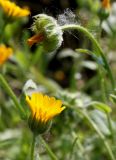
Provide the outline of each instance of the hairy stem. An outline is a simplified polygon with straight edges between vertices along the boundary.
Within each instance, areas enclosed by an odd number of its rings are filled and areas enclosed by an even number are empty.
[[[31,160],[34,160],[34,154],[35,142],[36,137],[33,133],[33,136],[31,148]]]
[[[97,126],[92,120],[89,116],[86,111],[82,110],[78,111],[84,116],[91,126],[96,132],[99,136],[100,138],[103,142],[107,150],[107,152],[109,155],[110,160],[115,160],[115,158],[109,145],[106,140],[104,136]]]
[[[112,142],[115,142],[114,137],[114,133],[112,123],[111,118],[109,113],[106,113],[107,117],[108,125],[109,125],[109,129],[111,133]]]
[[[58,160],[58,159],[49,146],[41,136],[40,135],[41,140],[45,147],[48,153],[52,160]]]
[[[111,69],[103,52],[99,44],[92,34],[85,28],[79,25],[73,24],[68,24],[70,25],[65,25],[60,28],[64,31],[67,30],[72,30],[76,29],[76,30],[81,32],[90,39],[93,45],[97,50],[96,56],[98,53],[102,58],[104,62],[105,67],[109,75],[111,82],[113,91],[115,87],[115,82],[113,77]]]
[[[18,100],[14,93],[5,79],[1,73],[0,75],[0,83],[2,87],[6,92],[12,99],[16,107],[16,110],[17,108],[19,112],[21,117],[24,118],[26,117],[24,116],[26,116],[22,107],[18,101]]]

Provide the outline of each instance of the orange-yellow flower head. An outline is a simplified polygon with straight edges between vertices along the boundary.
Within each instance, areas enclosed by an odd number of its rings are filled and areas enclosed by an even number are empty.
[[[41,94],[43,93],[39,93],[35,92],[37,93],[32,93],[32,95],[30,96],[27,95],[26,98],[26,100],[28,104],[31,111],[31,115],[29,121],[29,125],[31,129],[35,134],[35,132],[38,133],[43,133],[46,129],[46,127],[52,118],[61,113],[65,108],[64,105],[62,108],[62,102],[61,100],[57,100],[53,97],[50,97],[46,95]]]
[[[8,16],[13,17],[15,18],[20,17],[28,16],[30,13],[30,11],[29,10],[25,8],[21,8],[14,3],[8,0],[0,0],[0,5]]]
[[[103,0],[102,3],[102,7],[105,9],[110,9],[110,0]]]
[[[12,48],[8,47],[6,47],[6,46],[2,44],[1,46],[0,44],[0,65],[1,65],[11,56],[13,52]]]

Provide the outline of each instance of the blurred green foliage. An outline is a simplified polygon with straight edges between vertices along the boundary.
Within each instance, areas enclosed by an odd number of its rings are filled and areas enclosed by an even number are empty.
[[[116,102],[115,87],[113,91],[109,80],[109,76],[103,68],[103,62],[101,57],[96,59],[92,50],[93,48],[87,37],[80,33],[76,33],[76,31],[71,31],[64,33],[64,41],[60,49],[53,53],[48,54],[44,52],[43,47],[39,45],[36,45],[31,48],[27,45],[27,39],[32,35],[30,28],[32,21],[31,16],[29,17],[18,19],[9,23],[5,21],[3,11],[0,7],[0,41],[5,44],[13,48],[14,52],[13,56],[2,66],[0,66],[0,72],[5,78],[17,97],[25,111],[26,109],[26,105],[22,99],[23,93],[23,87],[28,79],[32,79],[37,85],[38,91],[54,96],[62,100],[67,109],[59,116],[54,119],[50,131],[44,134],[43,137],[55,155],[61,160],[110,160],[104,142],[108,142],[109,146],[116,158],[116,155]],[[56,2],[48,0],[38,1],[31,1],[17,1],[17,3],[23,6],[29,6],[33,15],[36,13],[47,12],[46,10],[48,9],[49,14],[57,17],[60,12],[66,15],[68,20],[62,19],[61,15],[59,20],[67,23],[71,21],[69,19],[73,13],[74,22],[83,26],[95,36],[103,50],[108,60],[115,80],[116,64],[116,3],[112,1],[109,17],[101,23],[98,14],[100,7],[100,1],[96,0],[95,1],[89,0],[75,0],[74,2],[66,1],[56,1]],[[12,100],[0,83],[0,160],[30,160],[30,151],[32,136],[32,134],[28,127],[26,121],[20,119],[19,114],[15,108]],[[36,146],[36,154],[40,153],[40,158],[43,160],[47,160],[54,159],[49,156],[49,152],[42,141],[42,139],[37,139]],[[93,122],[103,136],[103,140],[99,135],[94,127],[91,126]],[[50,10],[51,5],[53,8],[57,7],[57,15],[54,10]],[[87,54],[80,52],[85,49]],[[90,117],[91,121],[89,121],[88,116]],[[48,7],[45,11],[44,7]],[[36,159],[40,159],[37,156]],[[67,10],[63,9],[70,8]],[[88,50],[90,51],[88,55]]]

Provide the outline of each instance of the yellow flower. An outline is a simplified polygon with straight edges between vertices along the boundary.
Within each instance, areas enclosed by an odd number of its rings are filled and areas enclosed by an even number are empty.
[[[62,108],[61,105],[62,107],[62,102],[61,100],[57,100],[53,97],[49,97],[46,95],[41,94],[43,93],[32,93],[31,98],[30,96],[26,96],[26,100],[31,110],[32,116],[33,117],[39,122],[39,121],[43,123],[45,123],[52,119],[55,116],[61,113],[65,108],[64,105]]]
[[[4,45],[0,45],[0,65],[1,65],[11,56],[13,52],[12,48],[8,47],[7,47]]]
[[[0,0],[0,5],[4,10],[7,15],[12,17],[16,17],[14,18],[19,17],[27,16],[31,13],[30,12],[29,10],[25,8],[26,9],[21,8],[14,3],[9,1],[10,0]]]
[[[46,95],[41,94],[43,93],[39,93],[35,92],[37,93],[32,93],[32,95],[30,96],[26,95],[26,100],[28,104],[30,109],[31,109],[31,115],[29,116],[28,123],[31,130],[35,135],[41,134],[45,132],[49,127],[51,123],[50,123],[52,118],[57,115],[61,113],[65,108],[64,105],[62,108],[62,102],[61,100],[57,100],[53,97],[49,97]]]
[[[110,0],[103,0],[102,3],[102,7],[106,9],[110,9]]]

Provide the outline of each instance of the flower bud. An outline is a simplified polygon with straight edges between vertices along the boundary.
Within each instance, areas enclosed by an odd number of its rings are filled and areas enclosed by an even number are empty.
[[[34,23],[33,23],[31,28],[32,30],[35,34],[35,35],[28,39],[28,44],[31,46],[36,43],[40,43],[43,47],[46,52],[52,52],[57,49],[61,46],[63,40],[62,35],[63,33],[59,25],[58,25],[56,20],[52,17],[45,14],[39,14],[36,16],[34,16]]]
[[[102,0],[101,5],[101,7],[99,11],[98,10],[98,14],[100,18],[102,21],[108,18],[108,17],[110,13],[110,0]]]
[[[28,120],[28,124],[30,129],[34,134],[35,135],[42,134],[46,132],[50,129],[51,123],[53,121],[49,121],[45,123],[41,121],[38,121],[35,116],[33,118],[31,114]]]

